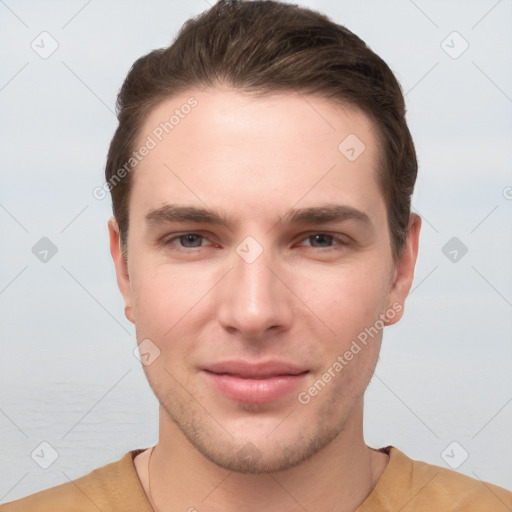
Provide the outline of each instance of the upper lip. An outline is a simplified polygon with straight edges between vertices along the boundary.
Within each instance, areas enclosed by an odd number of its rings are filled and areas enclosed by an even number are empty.
[[[241,360],[228,360],[211,364],[203,369],[209,372],[219,374],[228,374],[248,378],[261,378],[286,375],[297,375],[309,371],[303,367],[288,362],[275,360],[271,360],[253,363]]]

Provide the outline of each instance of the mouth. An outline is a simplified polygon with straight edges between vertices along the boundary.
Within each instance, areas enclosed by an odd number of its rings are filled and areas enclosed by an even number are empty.
[[[202,372],[213,389],[229,399],[240,402],[260,404],[274,401],[290,393],[300,385],[309,371],[302,367],[285,362],[277,361],[270,361],[258,363],[250,363],[243,361],[226,361],[210,365]]]

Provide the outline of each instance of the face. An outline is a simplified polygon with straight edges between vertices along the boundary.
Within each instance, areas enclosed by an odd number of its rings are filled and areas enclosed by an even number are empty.
[[[132,304],[126,316],[135,323],[138,342],[144,342],[149,364],[144,367],[149,382],[160,403],[164,422],[178,427],[195,448],[208,459],[229,470],[257,473],[285,469],[304,461],[336,438],[349,423],[362,415],[362,398],[377,362],[383,326],[398,321],[413,275],[419,225],[414,225],[400,261],[393,261],[386,209],[377,174],[378,149],[375,127],[361,111],[343,108],[326,99],[285,93],[258,99],[227,88],[185,92],[156,106],[145,121],[137,148],[151,139],[156,143],[132,173],[127,263],[122,259],[116,222],[110,221],[111,246],[121,291],[127,304]],[[182,113],[167,134],[161,127],[177,109]]]

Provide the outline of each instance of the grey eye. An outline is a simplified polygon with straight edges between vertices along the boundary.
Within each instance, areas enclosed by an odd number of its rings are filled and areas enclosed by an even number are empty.
[[[192,233],[187,233],[189,234],[182,235],[178,237],[179,240],[181,245],[185,247],[200,247],[202,244],[202,239],[205,238],[201,235],[196,234]],[[190,245],[186,244],[190,243]]]

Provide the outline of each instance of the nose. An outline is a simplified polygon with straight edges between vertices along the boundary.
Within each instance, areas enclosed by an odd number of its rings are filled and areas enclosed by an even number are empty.
[[[293,317],[292,310],[293,294],[288,287],[290,286],[286,271],[272,256],[269,251],[264,250],[254,261],[244,258],[234,251],[230,263],[232,269],[222,282],[217,296],[218,302],[218,316],[220,324],[229,332],[251,340],[261,340],[270,334],[289,329]]]

